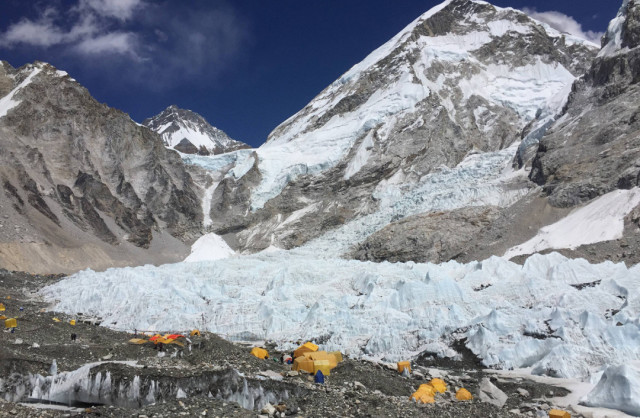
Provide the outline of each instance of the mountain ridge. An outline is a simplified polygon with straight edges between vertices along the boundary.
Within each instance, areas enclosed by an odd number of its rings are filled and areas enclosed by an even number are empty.
[[[128,263],[159,259],[160,254],[171,261],[185,252],[184,244],[200,234],[202,218],[199,191],[177,153],[166,149],[156,134],[132,121],[128,115],[97,102],[88,91],[65,73],[46,63],[29,64],[17,69],[2,61],[0,68],[0,83],[5,94],[0,100],[0,157],[3,200],[2,211],[6,223],[1,230],[0,258],[3,264],[18,269],[55,272],[76,268],[119,265],[126,259]],[[157,254],[149,253],[152,247]]]
[[[141,123],[161,135],[166,146],[177,150],[183,153],[205,155],[225,153],[241,149],[251,148],[249,145],[231,138],[223,131],[211,125],[199,114],[190,110],[182,109],[175,105],[171,105],[157,115],[146,119]]]

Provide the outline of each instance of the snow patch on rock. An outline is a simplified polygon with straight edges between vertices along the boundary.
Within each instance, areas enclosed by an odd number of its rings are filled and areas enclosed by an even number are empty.
[[[42,71],[42,67],[36,66],[31,70],[31,73],[15,88],[9,93],[0,99],[0,118],[7,115],[8,111],[19,105],[20,101],[15,99],[15,95],[22,89],[31,83],[32,79],[39,73]]]
[[[640,202],[640,187],[627,190],[615,190],[594,200],[587,205],[576,210],[559,221],[541,229],[535,237],[524,243],[510,248],[503,256],[508,259],[523,254],[530,254],[548,249],[558,249],[565,248],[574,249],[582,245],[590,244],[622,238],[624,226],[624,217],[630,213]]]

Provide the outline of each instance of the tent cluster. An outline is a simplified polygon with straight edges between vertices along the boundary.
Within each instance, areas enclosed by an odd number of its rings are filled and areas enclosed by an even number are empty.
[[[154,342],[156,344],[160,343],[165,344],[175,344],[184,347],[184,343],[183,342],[186,337],[180,334],[167,334],[163,335],[157,334],[148,339],[150,342]]]
[[[184,347],[186,338],[186,336],[181,334],[155,334],[147,340],[143,338],[134,338],[129,340],[130,343],[140,345],[149,342],[156,344],[173,344],[181,346],[179,347]],[[200,332],[197,330],[193,330],[190,334],[190,336],[199,336]]]
[[[4,320],[5,325],[5,329],[17,328],[17,319],[15,318],[9,318],[3,314],[1,315],[0,316],[0,320]],[[4,304],[0,302],[0,312],[5,312],[6,308]],[[9,296],[8,299],[10,299]]]
[[[428,383],[420,385],[417,391],[410,396],[410,399],[423,403],[435,403],[435,398],[438,393],[445,393],[447,390],[447,385],[442,379],[434,378]],[[473,398],[470,392],[464,388],[460,388],[456,394],[456,399],[460,401],[467,401]]]
[[[342,354],[338,351],[332,352],[318,351],[318,346],[310,342],[308,342],[298,347],[294,352],[294,358],[292,370],[297,371],[303,370],[309,373],[316,375],[318,371],[321,371],[323,376],[330,375],[330,371],[337,366],[337,364],[343,361]]]

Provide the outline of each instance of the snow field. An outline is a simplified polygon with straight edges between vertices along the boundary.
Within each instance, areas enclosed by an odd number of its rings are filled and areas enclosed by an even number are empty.
[[[234,250],[230,248],[223,238],[213,233],[209,233],[199,238],[191,247],[191,254],[185,258],[184,262],[196,262],[208,260],[216,260],[226,258],[236,254]]]
[[[508,259],[518,255],[530,254],[548,249],[554,249],[567,248],[574,249],[582,245],[590,244],[622,238],[624,226],[624,217],[630,213],[640,202],[640,187],[627,190],[616,190],[591,201],[588,205],[578,209],[559,221],[541,229],[535,237],[524,243],[511,248],[503,255]]]
[[[326,340],[322,349],[343,351],[352,356],[393,361],[407,358],[427,349],[446,355],[454,355],[449,346],[453,338],[468,338],[467,346],[483,359],[485,366],[504,368],[532,367],[533,373],[562,377],[587,378],[610,364],[640,359],[640,299],[637,295],[640,267],[629,268],[608,262],[592,266],[584,260],[570,260],[556,253],[531,256],[523,267],[498,257],[467,264],[449,262],[441,265],[406,263],[375,263],[336,259],[321,259],[283,251],[204,262],[112,269],[99,273],[87,269],[41,291],[45,297],[56,302],[55,309],[70,313],[81,311],[104,318],[103,324],[119,329],[166,330],[204,329],[221,334],[232,340],[273,340],[283,349],[291,349],[300,340]],[[581,289],[571,285],[591,284]]]

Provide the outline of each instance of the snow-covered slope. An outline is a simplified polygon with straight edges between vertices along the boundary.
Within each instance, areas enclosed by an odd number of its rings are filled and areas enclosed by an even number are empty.
[[[161,135],[167,147],[176,149],[184,153],[193,154],[198,153],[204,155],[224,153],[244,148],[250,148],[248,145],[230,138],[225,132],[209,124],[201,115],[189,110],[181,109],[176,106],[172,105],[154,117],[146,119],[143,124]]]
[[[559,221],[540,230],[534,238],[522,244],[509,249],[503,256],[508,259],[521,254],[531,254],[548,249],[575,248],[579,246],[623,238],[624,219],[634,208],[640,204],[640,187],[629,190],[616,190],[594,200],[587,205],[575,211]]]
[[[626,31],[625,24],[629,7],[630,0],[623,0],[623,3],[617,15],[610,23],[607,31],[605,35],[604,45],[598,56],[601,57],[612,56],[620,52],[628,52],[628,42],[624,42],[623,35],[624,37]]]
[[[565,90],[584,68],[578,64],[578,56],[595,47],[582,40],[561,34],[515,10],[497,8],[483,2],[452,0],[435,7],[421,16],[328,87],[302,110],[290,118],[272,132],[267,143],[258,149],[259,165],[263,180],[252,195],[252,208],[256,209],[278,194],[287,183],[298,175],[316,173],[334,166],[345,158],[358,145],[344,177],[350,178],[389,143],[399,134],[412,132],[414,141],[429,140],[418,128],[434,122],[435,113],[425,108],[436,106],[442,115],[456,122],[461,129],[474,129],[473,145],[484,150],[513,141],[498,130],[503,112],[508,109],[511,125],[521,128],[558,93]],[[550,57],[536,49],[536,43],[553,45],[558,51],[558,56]],[[526,51],[516,50],[514,45],[525,38],[531,45]],[[498,144],[493,144],[490,135],[499,136]],[[567,46],[559,45],[561,37]],[[569,56],[569,48],[575,56]]]

